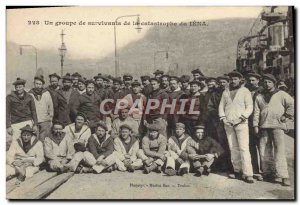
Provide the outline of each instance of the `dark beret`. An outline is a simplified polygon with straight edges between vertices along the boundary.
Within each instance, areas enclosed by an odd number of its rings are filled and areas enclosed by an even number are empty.
[[[143,81],[150,80],[150,76],[144,75],[146,76],[141,76],[140,79],[141,77],[141,81]]]
[[[16,85],[14,86],[19,85],[25,85],[26,84],[26,80],[22,79],[18,77],[14,83],[13,81],[13,85]]]
[[[115,77],[117,78],[113,78],[113,82],[118,82],[120,84],[124,83],[123,82],[120,77]]]
[[[96,128],[101,127],[106,131],[108,130],[106,123],[102,121],[96,123]]]
[[[131,131],[132,131],[132,128],[127,124],[123,124],[120,126],[120,130],[123,129],[127,129]]]
[[[135,81],[131,83],[132,88],[134,86],[141,86],[141,83],[137,80],[135,80]]]
[[[72,77],[71,77],[70,73],[66,73],[66,75],[62,77],[62,80],[67,80],[72,81]]]
[[[96,84],[94,80],[92,79],[88,79],[90,80],[86,80],[85,83],[86,85],[90,84],[94,84],[95,85]]]
[[[24,131],[29,132],[33,134],[35,133],[35,132],[32,127],[28,124],[27,125],[21,128],[20,127],[21,132],[26,132]]]
[[[58,80],[61,78],[58,74],[54,73],[52,74],[51,75],[50,73],[49,78],[54,77],[58,78]]]
[[[275,83],[277,83],[277,79],[271,74],[264,74],[263,77],[263,79],[267,79],[273,81]]]
[[[220,80],[226,80],[228,83],[230,80],[230,79],[228,75],[222,75],[224,76],[220,76],[217,78],[220,82]]]
[[[247,77],[250,78],[250,77],[254,77],[258,79],[261,79],[262,78],[261,75],[258,74],[258,73],[250,72],[252,73],[248,73]]]
[[[157,70],[152,74],[157,75],[159,74],[162,75],[165,73],[163,71]]]
[[[132,75],[128,74],[124,74],[123,76],[123,80],[132,80],[133,79]]]
[[[202,76],[204,76],[204,75],[200,69],[198,68],[191,71],[192,74],[198,73]]]
[[[72,77],[81,77],[81,75],[77,72],[76,72],[72,74]]]
[[[243,76],[240,72],[236,71],[233,71],[227,74],[229,75],[227,76],[232,77],[236,77],[243,78]]]
[[[190,76],[188,75],[183,75],[180,77],[180,81],[183,82],[189,82],[190,80]]]
[[[40,80],[44,85],[45,83],[44,76],[42,75],[38,75],[40,76],[36,76],[35,75],[34,80]]]

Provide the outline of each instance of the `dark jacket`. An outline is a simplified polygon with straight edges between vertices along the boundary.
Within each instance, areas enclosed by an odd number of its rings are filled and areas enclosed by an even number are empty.
[[[103,158],[105,158],[113,153],[114,149],[114,143],[113,138],[108,135],[106,136],[104,141],[101,143],[98,139],[98,138],[94,133],[89,139],[87,145],[88,150],[92,153],[96,160],[97,159],[102,155],[105,157]]]
[[[24,121],[33,120],[34,124],[37,124],[37,117],[35,105],[34,100],[31,95],[24,91],[24,95],[23,99],[20,99],[15,92],[14,90],[13,92],[6,97],[6,126],[7,128],[11,126],[11,124],[19,123]]]
[[[149,114],[146,114],[146,118],[149,119],[155,119],[161,117],[166,120],[167,118],[167,113],[163,114],[160,114],[160,112],[164,98],[168,100],[167,103],[168,104],[169,98],[168,94],[164,91],[160,89],[154,91],[153,91],[152,91],[149,97],[149,99],[155,99],[159,100],[160,104],[158,108],[156,109],[151,109],[149,112]],[[147,104],[149,103],[148,101]]]
[[[152,91],[152,87],[151,84],[146,85],[143,89],[142,92],[146,97],[149,97]]]
[[[210,137],[206,137],[208,136],[204,137],[200,140],[194,141],[196,140],[190,139],[187,143],[186,148],[186,152],[189,154],[197,154],[201,155],[210,154],[217,154],[218,157],[222,155],[224,153],[224,149],[222,148],[220,144]]]
[[[69,101],[69,103],[63,93],[63,91],[64,90],[60,89],[56,92],[57,94],[57,105],[58,103],[57,115],[55,119],[66,125],[70,124],[70,123],[75,121],[75,119],[76,115],[70,111],[73,106],[73,103],[78,99],[80,95],[79,92],[71,88],[72,89]]]
[[[73,105],[71,112],[76,116],[78,112],[84,113],[89,121],[95,122],[101,120],[102,118],[100,111],[100,105],[103,99],[103,97],[97,93],[95,92],[91,95],[86,94],[88,93],[84,93],[77,98]]]
[[[204,96],[198,92],[194,95],[191,94],[187,96],[188,95],[183,95],[182,99],[188,99],[187,103],[185,105],[185,110],[186,114],[185,115],[181,115],[182,119],[183,120],[187,119],[190,120],[195,121],[199,124],[202,124],[204,120],[204,116],[203,115],[205,107],[204,106]],[[189,112],[191,105],[193,99],[195,99],[195,103],[193,107],[193,111],[198,111],[201,113],[199,114],[195,114],[189,113]]]
[[[219,117],[218,112],[220,102],[222,94],[222,92],[220,89],[216,88],[214,90],[210,91],[209,90],[206,94],[207,99],[206,97],[206,110],[204,119],[209,122],[212,121],[219,121]]]
[[[57,93],[56,93],[59,89],[56,90],[51,88],[49,85],[46,89],[47,90],[48,90],[51,96],[53,104],[54,114],[54,118],[55,120],[58,114],[58,106]]]

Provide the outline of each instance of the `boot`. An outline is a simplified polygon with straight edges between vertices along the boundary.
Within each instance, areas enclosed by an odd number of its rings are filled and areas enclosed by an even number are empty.
[[[188,174],[188,168],[186,167],[179,169],[178,174],[179,176],[183,176]]]
[[[173,169],[169,167],[165,169],[165,173],[169,176],[173,176],[176,175],[176,171]]]
[[[211,170],[211,169],[206,166],[204,168],[203,174],[207,176],[210,174]]]
[[[133,166],[132,165],[128,165],[127,168],[128,172],[132,172],[132,174],[135,170]]]
[[[15,167],[16,174],[17,178],[17,182],[18,181],[22,182],[25,181],[26,175],[26,168],[23,166],[19,167]]]
[[[282,181],[282,186],[291,186],[291,183],[289,179],[287,178],[283,178]]]
[[[158,165],[157,166],[157,170],[156,168],[157,173],[161,173],[162,171],[162,166]]]
[[[145,174],[149,174],[149,173],[157,168],[157,164],[155,163],[153,163],[149,166],[145,166],[144,172]]]
[[[246,177],[245,177],[244,181],[247,183],[254,183],[254,180],[252,176],[248,176]]]

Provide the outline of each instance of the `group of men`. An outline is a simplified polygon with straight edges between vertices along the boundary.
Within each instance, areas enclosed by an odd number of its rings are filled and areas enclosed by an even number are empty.
[[[34,87],[28,92],[24,90],[26,81],[19,78],[13,83],[15,90],[7,96],[6,103],[7,116],[6,120],[7,134],[7,177],[16,175],[19,183],[39,171],[42,164],[48,171],[65,172],[94,173],[109,172],[116,170],[133,172],[137,169],[143,169],[145,174],[155,171],[159,173],[163,172],[169,175],[184,175],[194,171],[196,176],[209,175],[212,169],[229,172],[228,178],[241,179],[248,183],[254,183],[254,179],[272,181],[286,186],[290,185],[284,142],[287,121],[294,119],[294,99],[286,92],[278,88],[278,80],[271,74],[260,75],[256,73],[249,73],[246,77],[236,71],[215,78],[204,76],[199,68],[192,71],[193,79],[188,75],[170,76],[159,70],[155,71],[153,76],[140,76],[141,83],[129,74],[124,74],[123,79],[100,74],[91,79],[84,78],[78,72],[60,77],[56,73],[49,75],[50,86],[45,87],[44,76],[34,76]],[[152,100],[173,102],[162,113],[160,108],[165,105],[150,106],[151,110],[147,110],[147,104]],[[184,114],[173,113],[169,110],[181,110],[181,106],[178,102],[185,102],[182,110],[197,111]],[[126,106],[122,106],[116,102],[126,99]],[[101,108],[103,100],[108,102]],[[116,109],[118,112],[108,112]]]

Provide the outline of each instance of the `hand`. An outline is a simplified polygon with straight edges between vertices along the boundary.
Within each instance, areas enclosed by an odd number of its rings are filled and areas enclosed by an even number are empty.
[[[38,127],[35,125],[33,125],[33,128],[32,128],[35,133],[39,132],[38,131]]]
[[[243,122],[243,121],[240,117],[236,122],[235,120],[235,124],[232,125],[235,126],[236,126]]]
[[[223,123],[228,126],[232,126],[232,124],[225,118],[224,120],[223,118]]]
[[[286,117],[285,116],[281,116],[280,119],[281,122],[284,123],[286,122]]]
[[[198,156],[197,154],[189,154],[189,158],[192,160],[196,160]]]
[[[106,166],[108,166],[108,162],[104,159],[101,161],[101,165]]]
[[[144,126],[146,126],[146,128],[148,124],[146,120],[142,121],[144,122]]]
[[[101,165],[102,163],[102,158],[101,160],[97,160],[96,163],[97,165]]]
[[[16,160],[11,164],[18,167],[22,166],[23,162],[22,160]]]
[[[130,159],[132,157],[130,155],[126,154],[125,157],[125,159]]]
[[[125,166],[131,165],[132,163],[133,162],[129,159],[125,159],[123,162]]]
[[[209,154],[204,155],[206,156],[206,160],[209,161],[211,161],[214,157],[214,155],[209,153]]]
[[[12,127],[8,127],[10,128],[7,128],[7,133],[12,136],[13,135],[13,131]]]
[[[258,127],[254,127],[254,132],[257,136],[259,133],[259,128]]]

